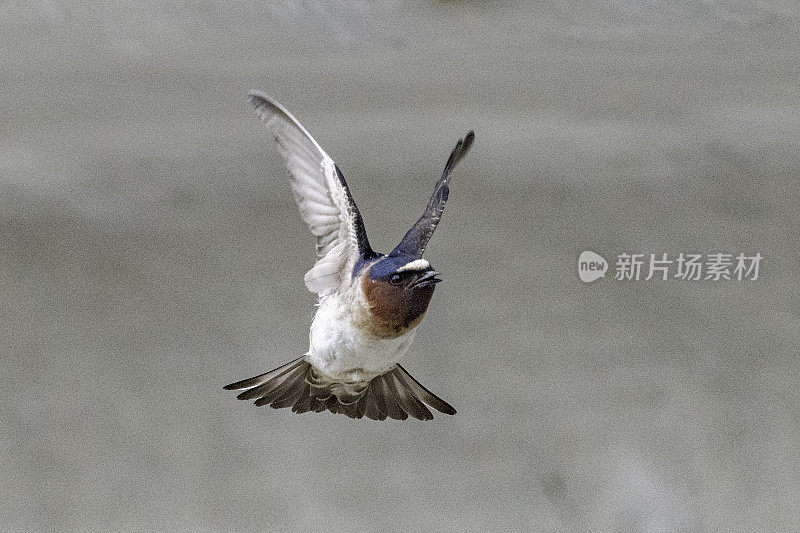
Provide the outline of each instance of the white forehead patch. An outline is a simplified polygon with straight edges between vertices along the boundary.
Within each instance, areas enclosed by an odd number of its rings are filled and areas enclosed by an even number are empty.
[[[427,260],[423,259],[417,259],[408,263],[397,269],[397,272],[403,271],[414,270],[427,270],[430,268],[430,264]]]

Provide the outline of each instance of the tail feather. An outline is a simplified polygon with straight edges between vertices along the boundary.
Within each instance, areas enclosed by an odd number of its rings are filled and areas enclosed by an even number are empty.
[[[294,386],[282,394],[278,399],[274,400],[270,405],[274,408],[282,408],[293,407],[301,398],[308,397],[310,387],[304,380],[304,375],[299,376],[304,381],[298,386]]]
[[[452,415],[457,412],[454,408],[425,388],[399,364],[388,371],[368,380],[354,381],[340,381],[324,374],[301,357],[264,374],[225,386],[225,390],[244,390],[236,398],[243,400],[254,400],[256,406],[269,405],[274,408],[288,408],[297,413],[329,411],[353,418],[365,417],[376,420],[395,419],[404,420],[409,416],[422,420],[429,420],[434,417],[425,404],[443,413]]]
[[[457,414],[455,409],[425,388],[399,364],[397,364],[394,373],[399,376],[406,386],[413,391],[416,397],[440,412],[451,415]]]
[[[314,398],[311,407],[310,411],[317,413],[324,412],[327,408],[326,402],[317,398]]]
[[[337,403],[338,411],[339,412],[351,418],[361,418],[358,413],[357,403],[347,404]]]
[[[241,393],[236,397],[243,400],[254,399],[261,399],[270,396],[287,382],[297,377],[298,369],[302,375],[301,363],[297,361],[294,365],[287,367],[273,376],[267,381],[257,386],[250,390]]]
[[[373,380],[373,384],[376,388],[376,401],[382,412],[386,413],[388,417],[399,420],[404,420],[409,416],[395,400],[395,397],[388,384],[385,378],[387,373],[380,377],[382,378]]]
[[[227,385],[223,388],[226,390],[237,390],[248,389],[264,382],[278,375],[281,371],[288,370],[288,367],[294,367],[302,360],[304,356],[301,357],[280,366],[266,373],[247,379]]]
[[[423,403],[418,400],[414,395],[400,380],[396,373],[393,370],[390,375],[386,377],[386,381],[389,385],[390,389],[394,394],[394,398],[397,402],[398,406],[413,417],[422,420],[431,420],[433,416]]]
[[[292,411],[296,413],[303,413],[311,411],[313,403],[316,399],[310,394],[310,386],[308,393],[305,397],[301,397],[296,401],[292,407]]]
[[[271,384],[279,379],[282,380],[275,386],[264,393],[262,397],[255,401],[255,405],[275,404],[277,409],[277,404],[286,397],[292,396],[296,387],[301,387],[306,384],[305,380],[306,370],[302,365],[297,365],[293,369],[270,382]]]
[[[385,420],[388,414],[381,412],[375,397],[374,387],[368,387],[362,400],[364,403],[364,407],[363,414],[369,418],[375,420]]]

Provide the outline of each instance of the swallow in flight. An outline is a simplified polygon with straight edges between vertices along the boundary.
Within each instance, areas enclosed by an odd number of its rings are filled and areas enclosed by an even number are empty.
[[[362,219],[340,169],[300,123],[280,104],[261,92],[251,91],[248,98],[274,138],[288,168],[292,191],[302,217],[316,240],[317,261],[304,277],[307,288],[318,295],[317,310],[311,325],[308,351],[302,356],[267,373],[227,385],[225,389],[243,391],[236,398],[275,408],[291,408],[296,413],[329,411],[355,418],[367,417],[375,420],[415,418],[428,421],[434,417],[425,404],[443,413],[453,415],[457,410],[419,384],[398,362],[408,349],[440,278],[430,264],[422,255],[442,215],[449,192],[448,177],[473,144],[474,134],[471,130],[453,149],[423,214],[405,235],[399,245],[386,255],[374,251],[370,246]]]

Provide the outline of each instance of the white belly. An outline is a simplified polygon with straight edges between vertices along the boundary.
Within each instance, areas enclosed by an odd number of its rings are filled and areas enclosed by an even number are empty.
[[[390,370],[407,351],[414,337],[416,328],[399,337],[386,339],[373,336],[364,329],[355,325],[364,320],[369,312],[357,284],[353,293],[344,295],[334,294],[325,299],[318,309],[311,326],[308,361],[328,375],[335,377],[357,370],[362,370],[368,373],[379,374]]]

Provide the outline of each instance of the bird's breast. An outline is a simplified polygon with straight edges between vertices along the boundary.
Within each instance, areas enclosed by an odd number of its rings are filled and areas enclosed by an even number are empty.
[[[361,290],[360,280],[350,291],[332,296],[321,303],[313,320],[310,333],[309,362],[327,374],[339,378],[345,378],[355,372],[381,373],[391,369],[407,350],[414,337],[415,330],[412,326],[403,333],[398,334],[376,320]]]

